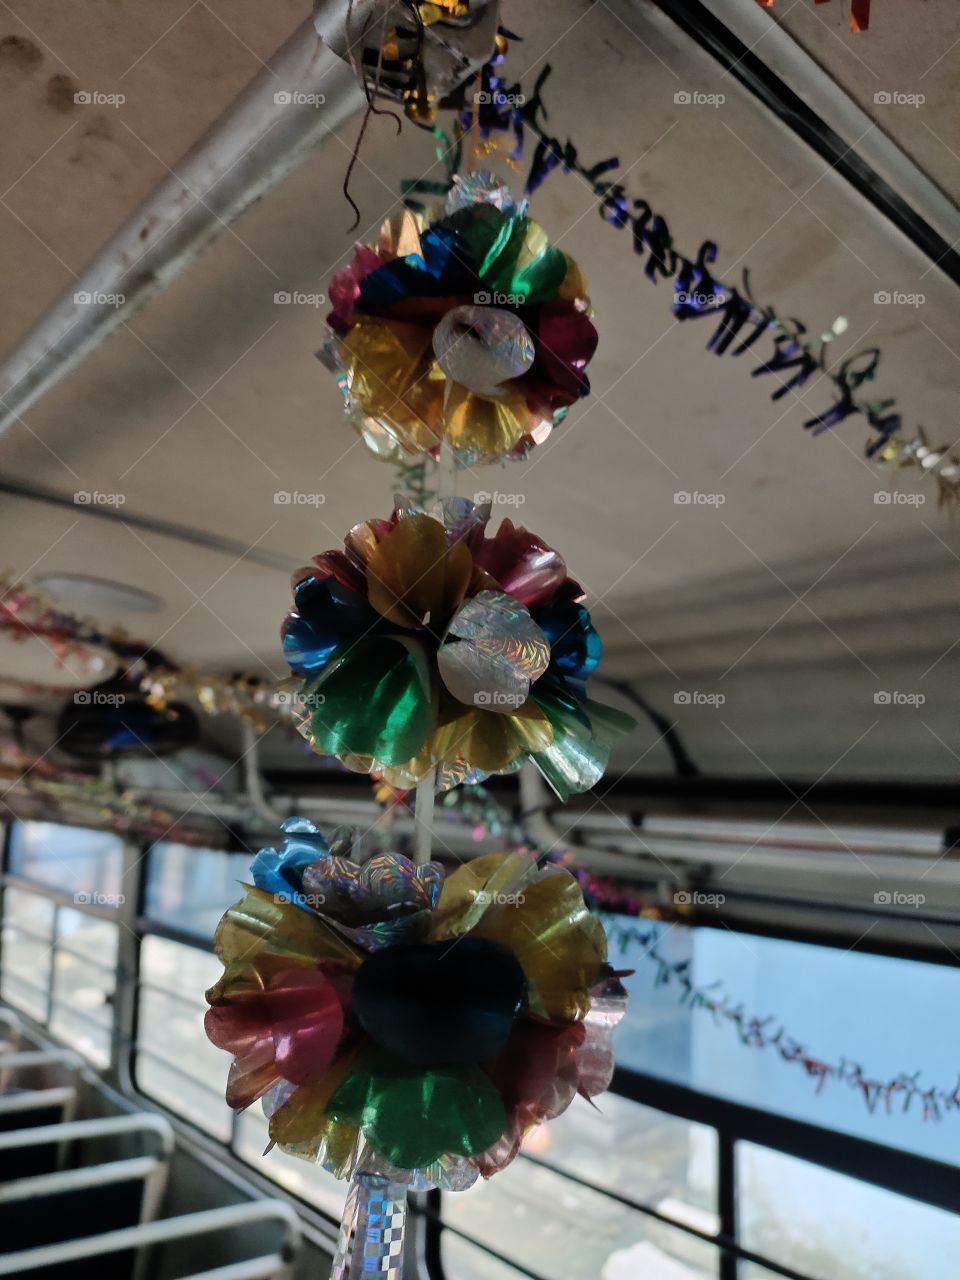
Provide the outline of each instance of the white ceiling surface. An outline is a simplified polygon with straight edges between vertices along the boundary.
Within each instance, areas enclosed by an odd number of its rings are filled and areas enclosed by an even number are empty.
[[[840,84],[879,128],[889,136],[955,201],[960,197],[960,116],[956,94],[960,64],[960,18],[955,0],[926,0],[914,5],[891,5],[882,0],[875,1],[869,31],[855,36],[849,30],[849,0],[834,0],[828,5],[799,0],[777,0],[769,15]],[[765,51],[763,41],[755,50],[763,58]]]
[[[554,174],[532,202],[535,215],[586,270],[602,342],[590,372],[595,393],[527,464],[463,474],[459,489],[521,495],[520,519],[559,547],[592,596],[612,675],[627,677],[679,724],[700,767],[729,773],[956,778],[960,747],[955,710],[959,530],[936,506],[933,485],[905,472],[899,486],[927,498],[921,507],[875,504],[888,479],[863,462],[861,424],[813,440],[801,424],[832,400],[823,381],[774,404],[772,378],[750,378],[751,360],[708,355],[709,321],[674,324],[668,284],[648,284],[623,232],[602,223],[592,194],[576,177]],[[291,569],[338,541],[353,522],[388,511],[394,473],[367,456],[342,419],[338,390],[312,356],[324,333],[323,310],[273,304],[276,290],[321,291],[353,242],[341,186],[356,122],[217,241],[196,265],[0,439],[2,475],[57,490],[123,494],[123,511],[185,524],[288,559]],[[546,91],[551,125],[591,162],[618,154],[631,191],[667,217],[679,248],[692,253],[707,236],[720,241],[719,273],[733,280],[749,265],[755,296],[819,329],[849,317],[837,355],[877,343],[885,350],[877,394],[896,396],[911,427],[923,421],[936,441],[956,438],[960,352],[955,288],[864,201],[661,16],[645,7],[564,2],[553,6],[506,4],[504,23],[525,36],[511,51],[510,69],[530,83],[545,60],[555,69]],[[122,17],[104,0],[72,13],[52,0],[32,0],[25,28],[4,5],[0,33],[28,38],[44,55],[39,66],[0,65],[0,108],[19,125],[0,161],[0,250],[6,291],[0,338],[7,351],[302,18],[302,5],[165,1]],[[166,601],[146,636],[181,661],[282,673],[276,630],[290,599],[284,571],[25,499],[4,498],[0,513],[5,562],[18,574],[88,572],[144,587]],[[433,142],[408,124],[398,144],[390,120],[373,120],[352,187],[367,238],[395,203],[400,181],[429,171]],[[127,93],[123,107],[53,109],[44,99],[50,75],[70,75],[83,88]],[[666,772],[670,763],[652,728],[641,725],[617,758],[624,770]],[[679,89],[726,95],[721,108],[674,104]],[[323,493],[320,507],[275,505],[276,490]],[[874,293],[924,293],[922,307],[876,306]],[[722,507],[674,504],[676,491],[722,493]],[[723,706],[675,705],[677,691],[723,693]],[[925,695],[923,706],[876,706],[879,690]],[[929,32],[931,63],[943,33],[911,21],[911,43]],[[901,10],[876,14],[876,28],[905,26]],[[861,59],[872,45],[839,29]],[[104,618],[137,629],[144,619]]]

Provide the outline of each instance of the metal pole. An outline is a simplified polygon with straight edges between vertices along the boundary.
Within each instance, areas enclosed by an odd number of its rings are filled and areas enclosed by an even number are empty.
[[[231,223],[251,205],[270,192],[365,101],[353,69],[327,45],[346,46],[347,0],[329,0],[320,7],[327,43],[320,41],[311,15],[303,23],[135,213],[108,242],[0,367],[0,435],[11,427],[27,409],[82,362],[103,341],[181,273]],[[360,31],[372,0],[354,0],[351,30]]]

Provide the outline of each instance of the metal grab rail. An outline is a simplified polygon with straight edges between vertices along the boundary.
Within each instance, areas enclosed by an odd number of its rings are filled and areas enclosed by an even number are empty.
[[[46,1066],[59,1066],[78,1071],[83,1066],[83,1059],[74,1050],[64,1049],[25,1050],[0,1055],[0,1094],[6,1093],[9,1089],[14,1075],[17,1071]]]
[[[86,1119],[4,1133],[0,1133],[0,1153],[20,1148],[141,1132],[154,1134],[159,1140],[159,1155],[166,1160],[173,1154],[174,1138],[172,1127],[165,1118],[157,1114],[143,1112],[133,1114]]]
[[[0,1094],[0,1116],[59,1107],[64,1121],[72,1120],[77,1104],[77,1090],[72,1086],[60,1086],[49,1089],[27,1090]]]
[[[218,1231],[227,1231],[259,1221],[276,1221],[283,1228],[283,1243],[275,1258],[281,1263],[280,1269],[265,1274],[289,1276],[295,1251],[300,1239],[299,1221],[293,1209],[281,1200],[263,1200],[245,1203],[157,1221],[59,1244],[42,1246],[0,1256],[0,1276],[17,1276],[26,1271],[101,1257],[107,1254],[157,1245]],[[223,1280],[242,1280],[232,1270],[234,1264],[205,1274]],[[258,1258],[242,1265],[260,1264],[266,1259]],[[251,1278],[265,1272],[242,1272]]]
[[[143,1188],[140,1216],[140,1222],[152,1221],[158,1212],[166,1182],[167,1162],[155,1157],[137,1157],[132,1159],[62,1171],[19,1178],[0,1186],[0,1207],[24,1200],[32,1200],[95,1188],[105,1188],[117,1183],[143,1181]]]

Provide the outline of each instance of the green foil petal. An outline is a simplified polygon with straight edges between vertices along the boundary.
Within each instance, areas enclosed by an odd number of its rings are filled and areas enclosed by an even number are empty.
[[[527,305],[537,305],[555,298],[567,272],[567,262],[565,254],[560,249],[551,246],[534,260],[515,273],[502,291],[523,296]]]
[[[328,664],[321,676],[306,687],[305,694],[319,702],[310,719],[310,736],[318,753],[340,756],[371,756],[387,765],[401,765],[418,753],[434,726],[436,697],[427,660],[421,643],[407,638],[377,638],[353,644]]]
[[[443,1068],[398,1073],[381,1070],[357,1071],[346,1079],[331,1099],[328,1114],[338,1121],[360,1125],[366,1140],[378,1153],[401,1169],[422,1169],[445,1155],[477,1155],[498,1140],[507,1126],[506,1114],[498,1091],[480,1068]]]
[[[554,741],[546,750],[532,754],[532,758],[549,784],[564,803],[573,795],[589,789],[599,782],[606,769],[612,747],[617,738],[630,731],[636,722],[632,717],[600,703],[586,700],[571,709],[560,696],[542,699],[535,694],[535,700],[545,711],[554,727]]]

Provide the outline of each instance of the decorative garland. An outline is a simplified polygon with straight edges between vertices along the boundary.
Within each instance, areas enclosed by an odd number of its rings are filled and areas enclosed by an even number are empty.
[[[860,1065],[843,1058],[834,1063],[813,1055],[772,1015],[763,1018],[748,1014],[741,1003],[733,1003],[731,997],[717,993],[717,984],[696,984],[690,976],[690,960],[672,961],[660,954],[657,930],[640,928],[617,917],[624,915],[670,921],[688,926],[682,912],[666,913],[625,882],[601,876],[576,865],[571,851],[549,856],[576,876],[588,905],[601,917],[612,949],[623,955],[633,944],[641,947],[642,955],[656,966],[654,988],[676,987],[680,1004],[709,1012],[717,1025],[733,1026],[743,1047],[775,1050],[785,1063],[799,1064],[815,1081],[818,1095],[831,1080],[844,1083],[859,1092],[871,1114],[882,1105],[888,1115],[899,1104],[905,1114],[918,1101],[925,1121],[960,1109],[960,1079],[952,1090],[934,1086],[923,1088],[918,1082],[919,1073],[901,1073],[886,1081],[867,1074]],[[465,822],[478,842],[492,835],[514,848],[547,856],[530,841],[515,844],[511,837],[518,827],[482,784],[453,791],[444,798],[444,810]]]
[[[774,402],[801,390],[815,374],[830,381],[836,396],[834,403],[802,424],[816,437],[860,415],[871,429],[864,455],[879,466],[912,467],[936,475],[940,505],[960,505],[960,456],[947,444],[932,446],[922,425],[910,437],[904,434],[903,416],[894,398],[868,400],[860,390],[877,376],[882,356],[879,346],[868,348],[829,367],[830,344],[849,327],[842,316],[814,340],[807,325],[796,319],[780,319],[774,307],[753,299],[748,271],[744,269],[741,289],[718,280],[712,270],[719,251],[717,241],[705,240],[695,255],[685,255],[675,247],[668,223],[646,198],[630,196],[624,184],[610,176],[621,164],[616,156],[589,165],[583,162],[573,141],[556,137],[547,126],[548,112],[541,93],[553,69],[546,64],[528,95],[519,81],[510,85],[501,73],[506,49],[499,49],[475,80],[477,129],[487,151],[501,151],[515,168],[520,164],[527,131],[537,139],[524,187],[528,195],[537,190],[554,170],[578,174],[597,198],[600,218],[619,230],[629,228],[632,251],[641,258],[648,282],[672,281],[672,310],[677,321],[711,317],[718,323],[706,346],[716,356],[750,354],[759,360],[751,377],[774,376],[779,385],[772,395]],[[439,155],[448,167],[447,181],[406,181],[400,185],[409,208],[423,208],[420,196],[436,196],[452,184],[451,158],[459,149],[435,126]],[[473,125],[474,110],[463,109],[455,122],[455,134],[460,141]],[[761,341],[774,344],[764,359],[759,353]]]
[[[887,1081],[868,1075],[860,1065],[844,1058],[831,1062],[815,1056],[799,1041],[792,1037],[773,1015],[762,1017],[747,1014],[742,1004],[732,1004],[729,996],[717,995],[712,988],[696,985],[689,973],[690,960],[668,961],[657,951],[657,931],[627,926],[614,919],[605,919],[605,926],[611,942],[618,945],[622,954],[631,944],[639,944],[658,968],[653,985],[660,987],[676,984],[680,988],[679,1003],[708,1011],[718,1025],[732,1025],[744,1047],[774,1050],[785,1062],[800,1065],[816,1082],[816,1093],[820,1093],[829,1081],[847,1084],[861,1095],[870,1113],[875,1113],[882,1103],[886,1114],[892,1114],[896,1104],[905,1115],[916,1101],[922,1106],[922,1120],[941,1119],[944,1114],[960,1110],[960,1079],[951,1090],[938,1086],[922,1087],[918,1081],[920,1073],[900,1073]]]

